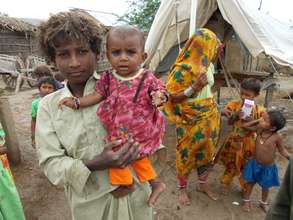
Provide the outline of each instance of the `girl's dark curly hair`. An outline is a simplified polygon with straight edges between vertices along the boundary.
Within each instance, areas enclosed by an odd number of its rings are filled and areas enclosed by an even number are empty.
[[[86,12],[82,10],[72,10],[67,12],[61,12],[51,16],[47,21],[42,23],[39,28],[39,41],[40,47],[45,56],[51,61],[54,61],[55,57],[55,48],[66,42],[73,40],[77,40],[83,42],[88,43],[91,49],[95,54],[99,54],[101,43],[101,36],[107,32],[107,29],[100,23],[96,19]]]

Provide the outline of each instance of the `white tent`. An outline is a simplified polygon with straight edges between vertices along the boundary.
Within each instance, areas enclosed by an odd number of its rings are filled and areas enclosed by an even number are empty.
[[[203,27],[218,7],[223,17],[233,28],[250,53],[255,57],[262,53],[270,56],[278,63],[293,68],[293,25],[280,22],[270,16],[265,14],[260,11],[250,9],[240,0],[162,0],[149,33],[146,43],[146,50],[149,56],[146,62],[150,64],[150,68],[155,69],[171,48],[175,45],[188,39],[189,34],[190,16],[191,12],[196,19],[196,27]],[[196,1],[197,7],[196,13],[191,11],[191,5],[195,4]]]

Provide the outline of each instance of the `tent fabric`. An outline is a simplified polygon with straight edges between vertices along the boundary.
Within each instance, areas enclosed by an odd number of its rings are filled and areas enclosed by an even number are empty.
[[[250,53],[255,57],[264,52],[266,54],[272,57],[279,64],[293,68],[293,26],[289,24],[280,22],[270,16],[265,14],[260,11],[249,9],[242,0],[197,0],[197,4],[196,21],[197,27],[203,27],[207,22],[211,16],[218,8],[226,21],[231,24],[237,34]],[[189,35],[189,24],[191,0],[162,0],[161,4],[158,10],[146,41],[146,51],[148,55],[147,63],[151,69],[156,69],[161,60],[165,57],[169,50],[180,42],[186,41]],[[179,40],[177,35],[180,35]]]

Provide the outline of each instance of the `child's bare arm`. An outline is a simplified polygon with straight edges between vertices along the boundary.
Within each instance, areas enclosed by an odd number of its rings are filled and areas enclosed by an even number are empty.
[[[259,124],[260,119],[256,119],[258,120],[247,121],[249,122],[243,122],[242,124],[242,128],[243,128],[250,131],[256,131],[258,127],[258,122]]]
[[[31,118],[31,135],[32,147],[35,148],[35,134],[36,122],[36,118]]]
[[[281,155],[289,160],[290,160],[290,155],[284,146],[282,142],[282,139],[280,135],[278,135],[277,140],[277,146],[278,150]]]
[[[95,92],[89,95],[82,97],[78,100],[80,100],[80,107],[87,107],[97,104],[104,99],[103,98],[96,90]]]
[[[73,109],[77,109],[91,106],[100,102],[103,98],[96,90],[94,93],[90,94],[80,98],[72,97],[67,97],[61,100],[58,105],[62,110],[62,106],[64,105],[68,107]]]

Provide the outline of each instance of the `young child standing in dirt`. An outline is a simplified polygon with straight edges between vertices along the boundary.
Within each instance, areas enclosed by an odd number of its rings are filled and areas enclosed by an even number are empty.
[[[243,126],[247,122],[252,120],[256,120],[260,118],[265,110],[264,108],[254,103],[250,116],[243,118],[243,114],[242,110],[245,100],[255,101],[255,99],[260,93],[261,85],[259,80],[251,78],[243,80],[240,86],[240,95],[241,99],[239,100],[229,102],[226,107],[222,111],[222,115],[228,117],[228,123],[233,125],[233,129],[228,135],[222,147],[223,149],[221,152],[220,158],[226,168],[220,180],[223,186],[223,193],[227,194],[230,185],[234,177],[237,176],[241,175],[241,171],[246,164],[248,159],[253,155],[255,148],[256,132],[248,129]],[[240,184],[242,189],[244,188],[245,184],[243,180],[240,176]]]
[[[282,138],[277,132],[285,126],[286,120],[280,111],[270,111],[263,114],[263,116],[259,122],[257,126],[257,130],[256,149],[253,158],[248,160],[247,164],[243,170],[243,177],[247,184],[246,191],[244,192],[243,203],[244,201],[243,207],[245,211],[250,211],[250,196],[254,186],[257,182],[262,188],[262,199],[258,202],[260,202],[260,206],[266,213],[268,206],[267,200],[269,192],[269,188],[280,185],[279,182],[278,169],[275,163],[276,150],[278,150],[282,156],[290,160],[290,155],[284,147],[282,143]],[[254,124],[258,121],[252,121],[250,125]]]
[[[36,99],[32,101],[31,110],[31,134],[32,146],[35,147],[35,132],[36,124],[37,112],[39,104],[41,99],[47,95],[57,90],[57,85],[56,87],[55,81],[52,77],[48,76],[42,76],[38,81],[39,97]]]
[[[65,105],[74,109],[77,109],[90,106],[101,102],[97,111],[97,115],[106,127],[108,132],[107,141],[112,141],[118,139],[122,139],[124,143],[127,139],[132,139],[140,144],[141,150],[140,154],[141,159],[136,161],[131,164],[141,182],[149,182],[152,188],[152,192],[148,201],[149,206],[153,206],[159,196],[165,189],[165,184],[156,179],[156,174],[148,158],[160,145],[163,135],[165,126],[163,116],[157,107],[167,101],[167,93],[161,81],[156,78],[152,72],[141,67],[147,56],[144,50],[144,37],[142,32],[136,28],[129,26],[119,26],[111,29],[107,36],[107,57],[113,69],[113,70],[102,74],[97,82],[95,93],[81,98],[69,97],[60,101],[60,106]],[[129,166],[125,168],[113,168],[109,169],[109,179],[111,184],[116,185],[125,186],[126,188],[133,187],[133,178]]]

